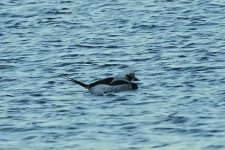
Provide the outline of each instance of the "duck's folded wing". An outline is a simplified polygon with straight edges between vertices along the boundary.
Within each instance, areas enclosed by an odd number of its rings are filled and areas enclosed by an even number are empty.
[[[129,85],[131,83],[129,81],[123,80],[116,80],[112,82],[111,85],[114,86],[125,85]]]
[[[102,79],[88,85],[91,87],[93,87],[100,84],[109,85],[112,83],[113,79],[113,77],[109,77],[109,78]]]

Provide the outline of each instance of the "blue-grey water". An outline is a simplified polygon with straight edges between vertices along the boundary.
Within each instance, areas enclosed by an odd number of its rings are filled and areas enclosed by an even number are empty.
[[[1,0],[0,5],[0,150],[7,150],[143,150],[191,150],[210,150],[225,149],[225,27],[225,4],[224,0],[125,0],[52,0]],[[139,90],[110,94],[103,96],[97,96],[90,94],[87,90],[64,79],[60,74],[68,74],[75,79],[88,83],[100,78],[118,74],[128,68],[135,68],[138,79],[140,77]]]

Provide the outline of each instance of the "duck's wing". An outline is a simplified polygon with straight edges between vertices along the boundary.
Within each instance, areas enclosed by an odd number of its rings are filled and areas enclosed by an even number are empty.
[[[113,79],[113,77],[107,77],[109,78],[101,79],[99,80],[90,84],[89,83],[89,87],[93,87],[100,84],[110,85],[112,83]]]
[[[129,85],[131,83],[129,81],[123,80],[116,80],[114,81],[109,85],[115,86],[120,85]]]

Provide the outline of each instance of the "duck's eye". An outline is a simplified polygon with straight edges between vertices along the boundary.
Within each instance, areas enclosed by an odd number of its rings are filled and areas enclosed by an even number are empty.
[[[132,76],[130,75],[126,75],[127,80],[131,80],[132,78]]]

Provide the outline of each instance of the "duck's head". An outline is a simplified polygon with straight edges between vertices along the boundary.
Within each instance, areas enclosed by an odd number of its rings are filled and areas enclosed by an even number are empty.
[[[125,70],[124,72],[122,72],[116,76],[116,78],[128,80],[126,81],[141,81],[137,78],[136,78],[134,69],[129,69]]]
[[[129,81],[141,81],[137,78],[136,77],[134,72],[131,72],[125,75],[125,79]]]

